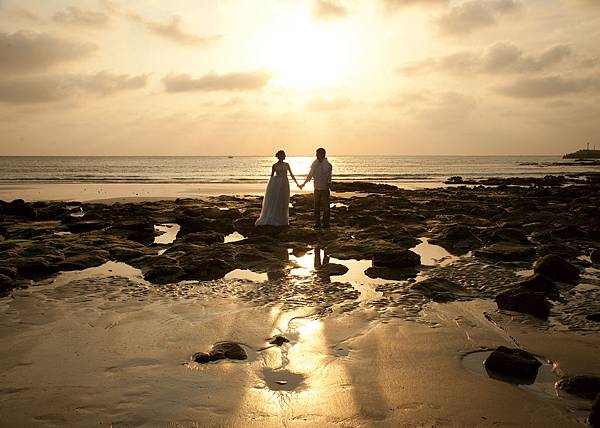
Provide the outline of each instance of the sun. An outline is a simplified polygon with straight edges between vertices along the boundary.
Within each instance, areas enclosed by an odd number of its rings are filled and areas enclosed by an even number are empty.
[[[276,85],[301,88],[333,85],[344,81],[352,64],[353,54],[349,32],[342,24],[323,23],[314,21],[305,9],[292,9],[289,13],[277,16],[273,22],[261,32],[256,49],[258,59],[261,65],[272,72],[276,76],[272,83]]]

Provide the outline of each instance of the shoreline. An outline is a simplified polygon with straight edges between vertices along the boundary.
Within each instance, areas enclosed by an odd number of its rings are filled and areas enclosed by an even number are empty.
[[[332,228],[313,230],[310,190],[291,196],[290,228],[253,227],[260,208],[260,198],[228,195],[164,200],[119,199],[120,204],[100,202],[17,202],[0,204],[0,285],[5,288],[0,301],[0,375],[0,426],[110,424],[149,427],[159,425],[298,426],[581,426],[590,412],[591,402],[554,389],[558,378],[580,375],[600,377],[600,324],[593,319],[600,314],[599,207],[600,182],[594,178],[582,183],[540,179],[533,185],[459,185],[410,191],[372,183],[340,183],[332,198]],[[503,345],[533,353],[543,367],[532,384],[507,382],[490,377],[477,358]],[[246,351],[246,360],[218,360],[203,364],[190,359],[196,352],[206,352],[223,341],[233,342]],[[550,269],[543,289],[528,290],[538,263],[550,254],[561,258],[572,277],[556,277]],[[511,296],[520,304],[506,307],[495,301],[501,295]],[[272,344],[276,336],[284,336],[287,342]]]

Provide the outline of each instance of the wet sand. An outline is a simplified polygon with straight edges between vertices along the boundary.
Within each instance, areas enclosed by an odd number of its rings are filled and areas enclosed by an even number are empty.
[[[555,390],[554,381],[564,375],[600,376],[600,326],[584,317],[600,311],[600,271],[588,254],[598,244],[592,238],[561,239],[575,251],[570,259],[582,272],[577,284],[559,284],[561,299],[554,301],[548,320],[498,309],[493,297],[532,273],[531,257],[510,261],[485,258],[475,246],[473,252],[444,239],[459,218],[483,239],[498,233],[516,234],[486,221],[485,198],[512,206],[521,197],[504,190],[473,190],[467,196],[455,190],[401,194],[372,196],[366,201],[356,196],[334,200],[334,215],[341,223],[324,242],[298,224],[310,220],[306,196],[293,197],[295,228],[274,236],[254,235],[244,226],[243,207],[258,205],[255,199],[220,198],[212,202],[224,206],[203,211],[208,216],[239,209],[242,214],[220,244],[190,244],[190,224],[173,222],[171,202],[106,205],[66,206],[75,218],[63,224],[46,220],[15,222],[5,213],[6,240],[0,241],[4,262],[26,251],[48,251],[48,259],[75,262],[67,249],[98,253],[91,266],[25,280],[26,270],[19,270],[16,286],[0,299],[0,426],[113,426],[117,427],[198,426],[312,427],[429,426],[557,427],[584,426],[592,403]],[[384,229],[393,241],[421,256],[416,272],[402,279],[371,274],[373,261],[365,256],[369,245],[390,252],[399,251],[381,238],[381,227],[375,217],[391,211],[384,207],[392,199],[406,207],[395,219],[407,229],[406,236]],[[485,355],[500,345],[528,350],[545,363],[533,385],[518,385],[490,378],[481,366]],[[186,251],[195,255],[190,265],[202,262],[207,247],[214,256],[224,257],[233,250],[235,264],[221,278],[169,280],[180,272],[160,263],[177,259],[177,268],[188,269]],[[151,237],[133,235],[118,221],[106,229],[83,232],[71,226],[120,212],[130,218],[141,209],[154,210]],[[196,363],[189,358],[224,340],[240,343],[249,359]],[[460,284],[463,291],[441,302],[415,287],[428,278],[444,278]],[[559,238],[529,234],[539,254]],[[143,256],[117,262],[123,253],[101,253],[127,245]],[[361,243],[360,249],[343,245],[346,233]],[[268,343],[279,334],[290,341],[279,346]],[[449,207],[470,211],[449,219]],[[433,212],[443,196],[445,211]],[[208,202],[184,201],[189,206],[204,206]],[[44,205],[36,208],[38,217],[49,209]],[[593,213],[585,229],[595,227]],[[421,217],[410,214],[417,203]],[[267,258],[265,246],[276,248]],[[24,238],[41,229],[45,234]]]

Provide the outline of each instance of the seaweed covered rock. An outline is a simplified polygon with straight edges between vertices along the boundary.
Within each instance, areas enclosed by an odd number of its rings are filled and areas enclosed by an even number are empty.
[[[442,278],[435,277],[423,280],[416,283],[411,286],[412,289],[417,291],[437,302],[446,302],[456,300],[467,295],[467,291],[461,286],[449,280]]]
[[[542,364],[535,356],[523,350],[504,347],[500,346],[494,351],[490,355],[484,362],[484,366],[490,375],[497,375],[508,378],[507,380],[513,380],[517,383],[523,383],[530,384],[534,382],[537,376],[539,368]]]
[[[497,295],[495,300],[499,309],[512,311],[529,314],[541,319],[547,319],[550,312],[550,305],[543,294],[535,292],[523,288],[521,289],[512,289]]]
[[[569,282],[575,282],[579,277],[580,273],[578,268],[558,255],[552,254],[548,254],[537,260],[533,267],[534,272],[542,274],[556,281]]]
[[[248,358],[245,350],[240,344],[233,342],[222,342],[214,345],[209,352],[199,352],[192,355],[192,360],[202,364],[214,361],[226,359],[239,360],[245,360]]]
[[[567,376],[560,379],[555,383],[556,390],[557,389],[585,399],[592,400],[600,393],[600,377],[580,375],[576,376]]]

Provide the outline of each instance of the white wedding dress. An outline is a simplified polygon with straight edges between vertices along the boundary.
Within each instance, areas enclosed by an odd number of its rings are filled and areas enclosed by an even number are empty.
[[[290,188],[287,174],[288,168],[288,164],[284,162],[279,162],[275,164],[275,170],[268,183],[263,201],[261,213],[259,218],[255,223],[256,226],[270,225],[275,226],[285,226],[289,225],[289,208]]]

